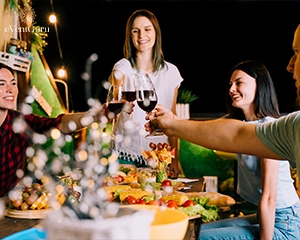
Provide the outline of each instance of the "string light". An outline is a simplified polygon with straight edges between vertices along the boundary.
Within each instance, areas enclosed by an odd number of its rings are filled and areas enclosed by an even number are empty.
[[[57,19],[55,15],[53,14],[51,14],[49,18],[49,21],[52,23],[56,23],[57,21]]]
[[[53,13],[49,16],[49,22],[53,24],[55,29],[56,37],[59,52],[60,60],[61,58],[62,67],[58,70],[57,74],[58,78],[63,79],[67,79],[67,73],[64,64],[63,60],[63,56],[61,47],[60,43],[58,30],[57,23],[57,17],[56,17],[53,5],[53,1],[51,0],[50,1],[50,2],[52,10]]]
[[[67,110],[69,113],[69,99],[68,88],[67,84],[64,80],[67,80],[67,72],[65,68],[63,60],[63,56],[59,38],[57,23],[57,17],[56,17],[53,5],[53,1],[51,0],[50,1],[51,6],[52,10],[52,14],[49,17],[49,22],[53,24],[55,29],[56,37],[59,53],[60,58],[62,65],[62,66],[57,72],[57,78],[59,79],[55,79],[55,83],[56,82],[63,84],[65,89],[66,105]],[[62,80],[60,79],[64,79]]]
[[[62,79],[66,77],[66,73],[65,69],[62,69],[62,68],[58,70],[58,77]]]

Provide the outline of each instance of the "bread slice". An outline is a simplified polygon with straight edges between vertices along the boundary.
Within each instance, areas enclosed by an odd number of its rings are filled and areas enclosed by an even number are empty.
[[[235,204],[236,202],[233,198],[227,195],[221,194],[217,192],[189,192],[185,194],[190,198],[193,197],[198,197],[200,198],[207,197],[211,200],[208,203],[208,205],[215,205],[219,207],[230,206]]]

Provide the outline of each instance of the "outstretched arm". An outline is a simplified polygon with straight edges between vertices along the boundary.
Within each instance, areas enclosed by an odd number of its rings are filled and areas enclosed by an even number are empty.
[[[261,142],[256,133],[255,124],[251,124],[236,120],[228,119],[221,119],[206,121],[199,121],[185,120],[181,119],[175,115],[169,110],[161,105],[157,105],[156,110],[150,118],[152,120],[153,118],[168,136],[175,136],[210,149],[218,150],[235,153],[241,153],[277,159],[284,159],[270,150]],[[149,123],[145,123],[145,127],[146,131],[150,131]]]
[[[98,110],[92,109],[87,112],[71,113],[65,114],[62,118],[61,122],[58,126],[58,129],[62,132],[67,134],[81,129],[90,125],[91,123],[96,122],[107,122],[110,120],[106,117],[108,114],[107,104],[104,104],[97,109]]]

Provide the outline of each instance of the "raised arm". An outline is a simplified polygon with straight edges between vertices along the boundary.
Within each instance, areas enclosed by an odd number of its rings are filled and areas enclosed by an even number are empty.
[[[62,118],[61,122],[58,126],[58,129],[62,132],[67,134],[81,129],[88,126],[89,125],[94,122],[106,122],[106,123],[110,120],[106,117],[108,114],[108,109],[106,104],[101,105],[98,109],[91,109],[91,110],[87,112],[71,113],[65,114]]]
[[[150,119],[157,118],[155,119],[167,136],[175,136],[210,149],[218,150],[235,153],[241,153],[277,159],[284,159],[277,155],[266,147],[259,139],[256,133],[255,124],[251,124],[236,120],[228,119],[221,119],[205,121],[199,121],[185,120],[181,119],[172,113],[171,111],[160,105],[157,105],[155,115],[150,117]],[[145,127],[146,131],[150,131],[149,124],[146,122]]]

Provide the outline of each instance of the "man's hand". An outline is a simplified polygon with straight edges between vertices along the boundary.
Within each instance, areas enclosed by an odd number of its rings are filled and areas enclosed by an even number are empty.
[[[171,136],[171,131],[170,126],[171,126],[174,119],[180,119],[180,118],[173,114],[173,112],[167,108],[160,104],[157,104],[155,108],[151,113],[150,115],[146,115],[145,119],[149,121],[144,125],[145,129],[145,131],[150,132],[152,132],[150,121],[151,121],[154,123],[158,124],[159,128],[161,128],[166,135]]]

